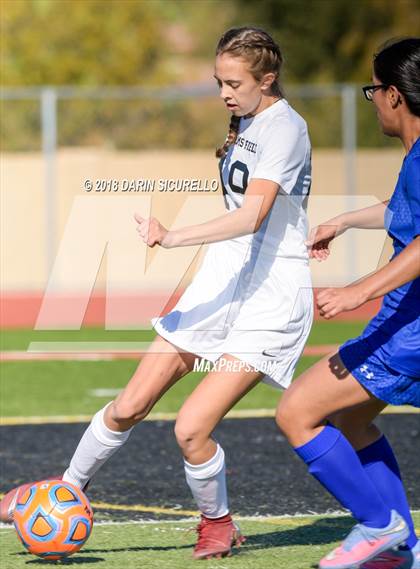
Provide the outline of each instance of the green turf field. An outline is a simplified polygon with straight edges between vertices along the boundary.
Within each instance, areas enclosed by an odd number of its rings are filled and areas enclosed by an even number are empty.
[[[154,330],[107,330],[96,328],[82,328],[78,330],[47,330],[13,329],[0,331],[0,350],[26,350],[31,342],[56,342],[60,341],[75,342],[97,341],[118,342],[126,341],[131,342],[151,341],[155,335]],[[364,328],[365,322],[334,322],[318,321],[314,323],[308,343],[310,345],[338,343],[358,334]]]
[[[96,525],[91,538],[82,551],[62,563],[45,562],[25,552],[13,529],[0,528],[0,569],[19,569],[32,566],[73,565],[78,568],[135,569],[187,569],[199,566],[190,556],[195,542],[195,520],[186,521],[125,523],[120,524]],[[91,415],[112,396],[97,397],[91,393],[96,389],[119,389],[126,385],[138,362],[130,360],[113,361],[83,361],[3,362],[0,385],[0,415],[9,416]],[[205,569],[310,569],[346,535],[353,523],[349,517],[339,516],[244,519],[239,523],[248,541],[230,558],[202,562]],[[106,341],[111,342],[130,342],[149,341],[154,337],[151,331],[111,331],[84,329],[80,331],[50,332],[38,332],[19,330],[2,332],[1,350],[26,350],[30,342],[74,342]],[[320,323],[315,324],[309,341],[311,345],[337,343],[355,335],[363,328],[363,323]],[[192,373],[168,392],[155,408],[154,412],[176,412],[203,374]],[[235,408],[244,410],[274,408],[280,395],[278,391],[261,384],[249,393]],[[319,358],[303,356],[298,367],[298,374]],[[96,510],[96,522],[108,519],[99,506]],[[420,527],[420,511],[414,514],[415,524]]]
[[[90,539],[82,550],[64,563],[43,562],[25,552],[13,529],[0,529],[0,566],[4,569],[19,569],[31,566],[68,566],[73,565],[79,569],[102,567],[109,569],[180,569],[197,568],[197,562],[190,558],[196,534],[190,530],[196,526],[192,522],[149,523],[110,525],[96,525]],[[349,517],[323,516],[325,517],[275,518],[240,521],[241,529],[247,537],[246,543],[229,558],[202,562],[205,569],[310,569],[346,535],[353,523]],[[420,527],[420,513],[414,513],[416,527]]]
[[[100,397],[92,391],[102,389],[115,390],[123,388],[137,367],[137,362],[132,360],[114,361],[51,361],[29,362],[2,362],[0,393],[0,413],[3,417],[18,416],[81,415],[92,414],[107,401],[113,398],[113,394]],[[47,331],[17,330],[1,331],[1,350],[26,350],[30,342],[143,342],[152,340],[155,332],[146,330],[134,331],[109,331],[85,328],[78,331]],[[308,344],[337,343],[357,334],[363,327],[363,323],[345,322],[330,323],[317,322],[314,327]],[[176,412],[203,375],[199,373],[191,373],[170,390],[155,407],[154,412]],[[236,409],[271,409],[275,407],[279,397],[279,391],[265,385],[259,385],[237,404]],[[302,357],[296,373],[300,373],[319,358],[313,357]]]
[[[0,413],[3,417],[16,416],[81,415],[94,413],[115,395],[109,394],[99,397],[91,393],[95,389],[111,389],[124,388],[138,364],[134,361],[90,362],[53,362],[8,362],[3,364],[0,392]],[[202,378],[203,373],[191,373],[174,386],[154,407],[154,412],[169,413],[176,412],[189,394]],[[235,409],[249,409],[274,408],[279,398],[279,391],[265,385],[259,385],[236,405]],[[302,358],[299,367],[300,372],[318,358]]]

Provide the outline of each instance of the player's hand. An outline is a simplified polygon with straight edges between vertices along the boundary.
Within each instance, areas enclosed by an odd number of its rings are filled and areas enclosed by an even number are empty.
[[[168,249],[169,245],[167,238],[168,230],[155,218],[143,218],[137,212],[134,216],[137,223],[137,230],[141,238],[149,247],[153,247],[157,244]]]
[[[318,293],[316,301],[317,306],[322,317],[329,319],[344,311],[350,311],[362,305],[366,300],[366,299],[360,289],[355,285],[342,288],[327,288]]]
[[[345,231],[338,220],[334,219],[331,221],[313,228],[310,232],[309,238],[305,243],[308,248],[309,258],[314,258],[320,262],[326,260],[330,253],[330,244],[333,239]]]

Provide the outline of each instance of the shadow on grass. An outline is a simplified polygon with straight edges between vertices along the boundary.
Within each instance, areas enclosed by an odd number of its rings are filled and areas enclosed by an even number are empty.
[[[235,548],[232,553],[236,554],[241,552],[246,553],[253,551],[301,545],[325,545],[342,540],[354,524],[354,520],[348,517],[336,517],[332,518],[317,519],[313,522],[303,526],[290,529],[277,529],[271,532],[248,534],[246,541],[240,550]],[[152,546],[136,546],[116,548],[84,548],[82,553],[96,555],[110,553],[155,551],[160,552],[171,551],[192,550],[193,542],[184,545]],[[86,563],[94,564],[105,560],[99,557],[74,556],[59,562],[48,562],[49,566],[55,564],[59,566]],[[45,560],[32,559],[26,564],[45,564]],[[29,555],[26,551],[15,555]]]
[[[92,557],[80,556],[76,555],[73,557],[69,557],[59,561],[45,560],[41,558],[34,558],[31,554],[23,552],[16,555],[30,556],[32,558],[25,562],[26,565],[41,565],[44,567],[48,567],[61,566],[59,567],[74,565],[83,564],[92,564],[100,562],[105,562],[105,558],[96,557]]]
[[[319,519],[307,525],[291,529],[279,530],[267,533],[248,535],[245,544],[245,550],[250,551],[260,549],[275,548],[300,545],[325,545],[342,540],[356,523],[351,518],[345,517],[336,517],[332,518]]]

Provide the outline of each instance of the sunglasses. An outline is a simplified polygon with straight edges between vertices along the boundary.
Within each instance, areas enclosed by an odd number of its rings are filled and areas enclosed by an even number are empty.
[[[379,84],[375,85],[371,85],[363,86],[362,89],[363,92],[365,97],[368,101],[372,101],[374,92],[378,89],[385,89],[385,90],[390,86],[383,84]]]

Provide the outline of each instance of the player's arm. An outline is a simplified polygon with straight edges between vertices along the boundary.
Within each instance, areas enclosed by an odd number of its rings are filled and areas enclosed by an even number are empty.
[[[385,266],[377,271],[344,288],[328,288],[318,294],[317,303],[321,315],[328,319],[343,311],[352,310],[370,300],[376,299],[401,286],[415,279],[420,277],[420,234]]]
[[[354,211],[347,212],[339,215],[313,228],[306,244],[309,248],[309,256],[320,261],[326,259],[330,253],[329,246],[332,240],[346,231],[351,228],[374,229],[383,229],[384,225],[385,209],[390,200],[387,200],[373,206]]]
[[[144,219],[136,213],[135,218],[138,223],[138,231],[144,242],[151,247],[158,244],[166,248],[181,247],[226,240],[256,232],[272,207],[280,186],[273,181],[260,179],[252,179],[248,185],[241,207],[207,222],[169,231],[161,225],[156,218]]]

